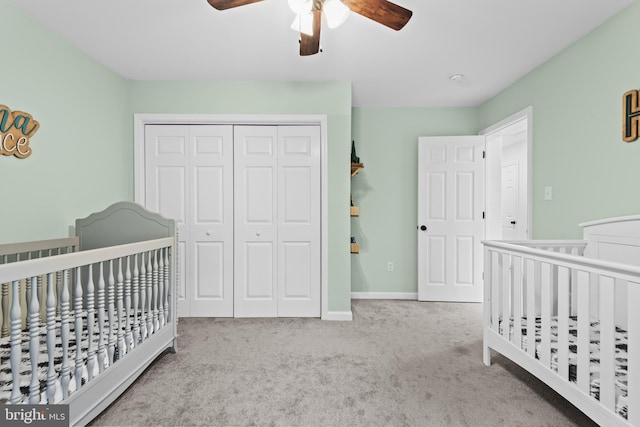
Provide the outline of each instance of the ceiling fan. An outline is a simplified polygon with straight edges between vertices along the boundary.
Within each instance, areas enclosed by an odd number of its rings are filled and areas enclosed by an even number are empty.
[[[335,27],[346,19],[346,15],[351,11],[395,30],[399,30],[403,28],[412,16],[412,11],[406,9],[387,0],[289,0],[289,5],[297,15],[293,27],[300,31],[300,56],[314,55],[320,51],[320,35],[322,12],[324,11],[330,27]],[[218,10],[224,10],[259,2],[265,0],[207,0],[212,7]],[[331,23],[330,13],[334,17]],[[335,18],[334,10],[337,15]]]

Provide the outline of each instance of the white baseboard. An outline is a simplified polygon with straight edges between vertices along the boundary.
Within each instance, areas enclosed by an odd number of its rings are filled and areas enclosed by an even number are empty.
[[[353,316],[351,311],[328,311],[325,316],[322,317],[322,320],[337,321],[351,321],[353,320]]]
[[[408,292],[404,293],[398,292],[351,292],[351,299],[377,299],[400,300],[417,300],[418,298],[417,292]]]

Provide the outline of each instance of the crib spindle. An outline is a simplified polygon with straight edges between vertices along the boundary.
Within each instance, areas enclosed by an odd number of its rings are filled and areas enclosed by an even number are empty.
[[[491,328],[497,333],[499,333],[500,316],[499,307],[500,307],[499,300],[499,290],[501,286],[501,282],[502,276],[500,275],[502,258],[500,254],[492,252],[491,261],[492,268],[491,271],[495,272],[496,276],[495,280],[492,281],[491,295],[492,301],[491,305],[492,309],[491,317],[492,321]]]
[[[526,267],[525,272],[526,281],[525,285],[526,289],[527,306],[526,310],[527,322],[526,332],[527,338],[527,352],[530,357],[535,358],[536,348],[536,342],[535,338],[536,334],[536,313],[535,306],[536,300],[535,296],[536,290],[536,285],[535,262],[527,258],[525,266]]]
[[[600,402],[611,411],[615,411],[615,323],[614,319],[615,307],[615,281],[612,277],[600,276],[599,291],[600,334]]]
[[[139,282],[137,262],[137,254],[134,254],[133,265],[133,274],[132,278],[133,284],[133,306],[134,316],[133,331],[134,341],[136,345],[141,341],[140,335],[140,331],[138,318],[139,302],[140,299],[139,294]],[[127,270],[126,274],[131,276],[131,271],[129,267],[129,257],[127,263]]]
[[[512,343],[521,349],[522,347],[522,294],[523,288],[522,265],[523,261],[522,257],[516,256],[512,256],[512,267],[513,299],[512,306],[514,322],[514,328],[512,340]]]
[[[596,275],[585,271],[577,271],[577,277],[578,281],[577,336],[577,384],[579,389],[584,393],[588,395],[590,391],[590,324],[591,278]]]
[[[169,258],[170,256],[169,252],[169,248],[163,249],[164,261],[164,297],[163,301],[165,322],[168,323],[172,321],[170,315],[171,317],[169,302],[169,297],[173,294],[174,290],[169,288],[170,278],[169,274],[170,270]]]
[[[140,253],[141,258],[139,275],[140,289],[140,308],[141,312],[140,315],[141,341],[145,340],[147,336],[147,331],[146,316],[145,312],[146,308],[146,295],[147,291],[146,280],[146,268],[144,260],[144,253]]]
[[[62,285],[60,297],[61,321],[61,334],[62,356],[60,375],[62,399],[66,399],[69,394],[70,370],[68,357],[69,337],[70,330],[69,326],[70,294],[69,296],[68,280],[69,274],[68,270],[64,270],[62,274]]]
[[[104,262],[99,262],[99,271],[97,295],[97,301],[98,307],[97,311],[98,321],[98,352],[97,356],[98,362],[98,370],[100,374],[105,370],[105,357],[104,334],[104,324],[105,302],[105,292],[104,269]]]
[[[107,313],[109,326],[108,335],[108,354],[109,364],[113,366],[115,354],[115,334],[114,327],[115,321],[114,317],[115,305],[115,292],[113,272],[113,262],[110,260],[109,268],[110,272],[108,280],[107,297]]]
[[[158,256],[159,257],[158,264],[158,284],[159,288],[158,292],[159,322],[159,326],[161,327],[165,325],[165,313],[164,315],[165,305],[164,303],[165,299],[164,294],[165,282],[164,259],[164,249],[158,249]]]
[[[5,337],[9,335],[10,326],[9,303],[9,291],[10,283],[1,283],[1,289],[0,293],[1,295],[2,319],[2,325],[0,331],[0,337]]]
[[[20,281],[12,281],[12,300],[10,312],[10,342],[11,346],[10,355],[10,361],[12,377],[12,389],[10,399],[10,404],[19,404],[22,400],[22,394],[20,390],[20,364],[22,356],[21,338],[22,316],[20,300]]]
[[[541,293],[541,304],[540,308],[541,322],[541,337],[539,359],[545,367],[550,368],[551,364],[551,323],[553,296],[552,291],[552,285],[551,268],[549,264],[536,261],[536,271],[538,274],[538,278],[537,282]]]
[[[75,329],[75,340],[76,344],[75,349],[75,358],[74,360],[75,364],[74,375],[76,386],[76,390],[80,389],[82,382],[83,360],[82,351],[80,343],[82,342],[82,330],[83,294],[81,278],[81,268],[77,267],[76,270],[76,277],[73,295],[74,295],[74,307]]]
[[[117,319],[117,336],[118,358],[119,359],[125,355],[126,351],[126,345],[124,340],[123,325],[123,283],[121,279],[116,282],[116,297]]]
[[[557,272],[558,282],[558,348],[557,357],[558,373],[564,380],[569,381],[569,332],[570,282],[570,270],[565,267],[559,267]]]
[[[47,402],[55,402],[55,396],[57,375],[55,367],[54,353],[56,341],[56,327],[55,323],[56,311],[56,299],[54,296],[54,290],[57,285],[57,280],[54,279],[54,273],[48,273],[46,285],[46,341],[48,360],[47,381],[46,379],[47,388],[46,390]]]
[[[134,344],[131,329],[131,281],[129,276],[126,282],[123,282],[124,278],[122,268],[122,258],[118,258],[118,283],[124,283],[124,303],[125,325],[125,351],[128,352],[134,348]]]
[[[511,286],[511,256],[508,254],[502,254],[502,269],[501,273],[502,278],[501,282],[502,286],[500,293],[502,300],[502,322],[503,326],[502,330],[502,334],[508,341],[510,338],[511,329],[510,325],[511,319],[510,300],[511,294],[510,290]],[[513,319],[515,328],[516,319]]]
[[[153,275],[151,259],[152,255],[151,252],[147,252],[147,268],[146,266],[147,280],[146,279],[147,288],[147,337],[151,336],[154,331],[153,324],[153,308],[152,304],[153,300]]]
[[[640,425],[640,310],[638,310],[637,303],[640,299],[640,283],[634,282],[628,282],[628,306],[627,310],[628,316],[627,328],[628,332],[627,350],[628,364],[627,374],[628,388],[628,420],[631,425]]]
[[[39,326],[40,308],[38,298],[38,292],[32,288],[30,295],[30,298],[28,307],[29,327],[29,335],[30,339],[29,346],[31,365],[31,380],[29,388],[29,404],[36,404],[40,402],[40,391],[38,375],[39,343]],[[29,283],[33,286],[38,282],[38,278],[33,277]]]
[[[158,303],[160,300],[158,293],[159,289],[159,282],[158,259],[158,251],[156,250],[152,252],[153,254],[153,263],[152,267],[153,275],[152,273],[153,293],[153,305],[152,303],[153,311],[153,330],[156,331],[159,329],[159,316]]]
[[[88,278],[86,288],[87,312],[87,319],[86,326],[88,339],[87,354],[87,361],[88,381],[93,380],[93,372],[95,365],[94,335],[95,313],[94,298],[95,299],[94,295],[95,289],[93,279],[93,271],[94,265],[90,264],[87,269]]]

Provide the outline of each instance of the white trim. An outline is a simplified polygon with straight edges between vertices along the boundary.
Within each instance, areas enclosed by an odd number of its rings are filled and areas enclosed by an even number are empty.
[[[399,292],[351,292],[351,299],[372,299],[395,300],[418,300],[418,296],[417,292],[407,292],[403,293]]]
[[[144,206],[145,202],[144,197],[145,178],[144,171],[144,139],[145,125],[152,124],[220,124],[280,125],[319,125],[321,134],[321,273],[321,318],[331,320],[328,309],[328,153],[328,128],[326,115],[240,115],[192,114],[134,114],[134,201]],[[337,313],[348,313],[348,319],[333,319],[336,320],[352,320],[351,312],[333,312]]]
[[[353,316],[351,311],[329,311],[325,313],[324,313],[321,320],[336,321],[351,321],[353,320]]]
[[[479,135],[489,136],[491,134],[496,133],[513,124],[524,119],[527,120],[527,204],[527,239],[531,239],[533,235],[533,146],[533,107],[529,106],[506,118],[480,131]],[[490,208],[485,202],[485,210]]]

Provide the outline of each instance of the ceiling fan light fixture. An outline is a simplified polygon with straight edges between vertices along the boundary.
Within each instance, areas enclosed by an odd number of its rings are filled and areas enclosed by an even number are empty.
[[[309,12],[305,14],[297,14],[291,26],[291,28],[297,32],[303,33],[310,36],[313,36],[313,13]]]
[[[329,28],[336,28],[345,22],[350,13],[350,9],[340,0],[325,0],[323,4],[323,9]]]
[[[288,0],[288,4],[291,10],[298,15],[304,15],[311,12],[313,5],[313,0]]]

